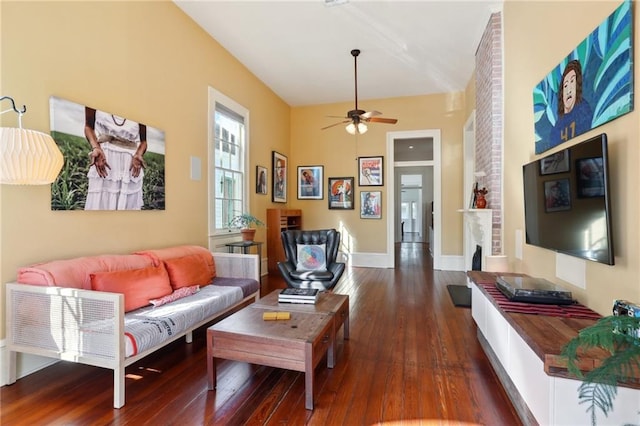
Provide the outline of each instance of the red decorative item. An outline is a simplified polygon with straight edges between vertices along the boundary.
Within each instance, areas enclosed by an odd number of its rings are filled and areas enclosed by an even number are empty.
[[[488,192],[488,190],[487,189],[483,187],[482,189],[474,189],[474,192],[476,197],[475,204],[475,208],[479,209],[483,209],[487,207],[487,202],[485,196]]]
[[[479,193],[476,202],[476,208],[481,209],[487,208],[486,207],[486,205],[487,203],[485,198],[484,195],[480,194]]]

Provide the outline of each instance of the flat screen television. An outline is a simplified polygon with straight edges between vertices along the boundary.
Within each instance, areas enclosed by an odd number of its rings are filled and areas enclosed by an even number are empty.
[[[523,170],[526,243],[573,256],[610,265],[614,265],[614,253],[612,235],[608,165],[607,138],[606,134],[601,134],[540,159],[524,165]]]

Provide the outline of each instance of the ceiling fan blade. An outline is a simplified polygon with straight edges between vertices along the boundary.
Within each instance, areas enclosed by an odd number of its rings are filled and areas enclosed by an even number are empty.
[[[321,128],[321,130],[323,130],[336,126],[347,123],[348,123],[352,120],[343,120],[345,121],[338,122],[328,126]]]
[[[331,118],[348,119],[349,119],[349,117],[343,116],[338,116],[328,115],[324,117]]]
[[[373,117],[366,120],[369,122],[374,122],[390,124],[396,124],[398,120],[393,118]]]
[[[373,110],[365,113],[361,115],[361,117],[366,119],[370,118],[374,116],[381,115],[382,113],[378,111]]]

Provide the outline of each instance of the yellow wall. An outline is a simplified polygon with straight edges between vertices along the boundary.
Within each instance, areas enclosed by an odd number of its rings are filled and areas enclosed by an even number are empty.
[[[476,105],[476,85],[475,74],[470,80],[466,87],[464,97],[465,95],[465,111],[464,115],[467,119],[475,109]]]
[[[383,202],[388,185],[386,180],[384,187],[358,187],[357,157],[384,155],[385,176],[391,170],[386,155],[386,132],[432,129],[441,129],[442,171],[443,192],[442,197],[442,234],[448,236],[442,239],[442,255],[456,255],[462,253],[462,217],[456,210],[461,208],[460,201],[462,197],[462,129],[466,118],[462,104],[458,110],[452,110],[450,95],[434,95],[370,100],[359,102],[359,109],[382,111],[384,117],[399,118],[396,125],[370,123],[366,134],[355,136],[349,135],[342,125],[324,130],[319,130],[340,120],[327,115],[342,116],[353,108],[353,103],[328,104],[293,108],[291,118],[291,142],[290,170],[294,173],[298,165],[324,165],[325,183],[328,177],[353,176],[355,181],[355,210],[328,210],[326,197],[322,200],[296,200],[295,181],[290,179],[290,204],[304,211],[303,223],[306,228],[314,228],[344,225],[353,237],[353,251],[361,253],[386,253],[387,233],[386,213],[390,207],[383,205],[382,220],[359,219],[360,190],[383,190]]]
[[[1,258],[0,283],[14,281],[17,267],[39,261],[103,253],[125,253],[138,249],[183,244],[207,245],[207,129],[208,87],[212,86],[251,110],[251,182],[255,182],[255,164],[269,166],[271,149],[288,155],[290,108],[171,2],[13,2],[1,1],[2,80],[2,95],[12,96],[20,106],[25,104],[29,110],[23,118],[24,127],[49,132],[49,96],[56,96],[128,117],[165,131],[166,151],[166,211],[125,212],[50,211],[50,186],[0,186],[0,240]],[[264,220],[267,208],[272,206],[269,197],[251,192],[251,210]],[[201,157],[203,180],[191,181],[189,168],[191,156]],[[1,289],[0,332],[4,337],[4,288]],[[2,126],[16,126],[15,114],[3,114]],[[1,109],[9,108],[4,101]]]
[[[534,159],[532,90],[559,62],[619,6],[621,2],[542,2],[517,0],[505,2],[504,9],[505,130],[504,135],[505,181],[504,192],[505,252],[514,259],[516,230],[524,230],[524,220],[522,182],[522,165]],[[586,261],[587,291],[565,284],[579,300],[602,314],[610,314],[613,298],[624,298],[640,303],[639,265],[638,190],[639,185],[638,162],[640,152],[638,107],[636,99],[636,110],[568,142],[572,144],[603,132],[608,133],[609,147],[615,257],[615,267]],[[528,245],[524,244],[523,262],[516,261],[516,268],[531,275],[550,279],[555,282],[562,282],[555,277],[555,253]],[[635,47],[639,46],[638,29],[639,18],[635,13]],[[637,93],[640,70],[636,65],[634,75]]]

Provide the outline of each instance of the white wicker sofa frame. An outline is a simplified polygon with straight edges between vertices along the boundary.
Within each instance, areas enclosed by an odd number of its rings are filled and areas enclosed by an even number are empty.
[[[124,294],[64,287],[46,287],[9,282],[6,286],[6,311],[8,360],[6,375],[9,384],[16,383],[17,352],[111,369],[114,375],[114,408],[121,408],[125,403],[125,368],[179,338],[186,335],[186,343],[192,343],[192,331],[241,306],[259,299],[259,289],[236,303],[174,335],[159,344],[133,356],[125,357],[124,302]],[[43,304],[56,308],[55,319],[48,322],[48,332],[63,336],[54,348],[44,344],[40,346],[36,344],[25,345],[20,343],[22,334],[27,328],[24,323],[24,318],[34,313],[34,308]],[[253,254],[213,253],[217,276],[231,278],[249,278],[259,281],[258,255]],[[96,333],[87,323],[82,314],[90,310],[93,314],[90,322],[100,321],[109,325],[101,328],[100,333]],[[91,342],[91,347],[86,347],[86,342]]]

